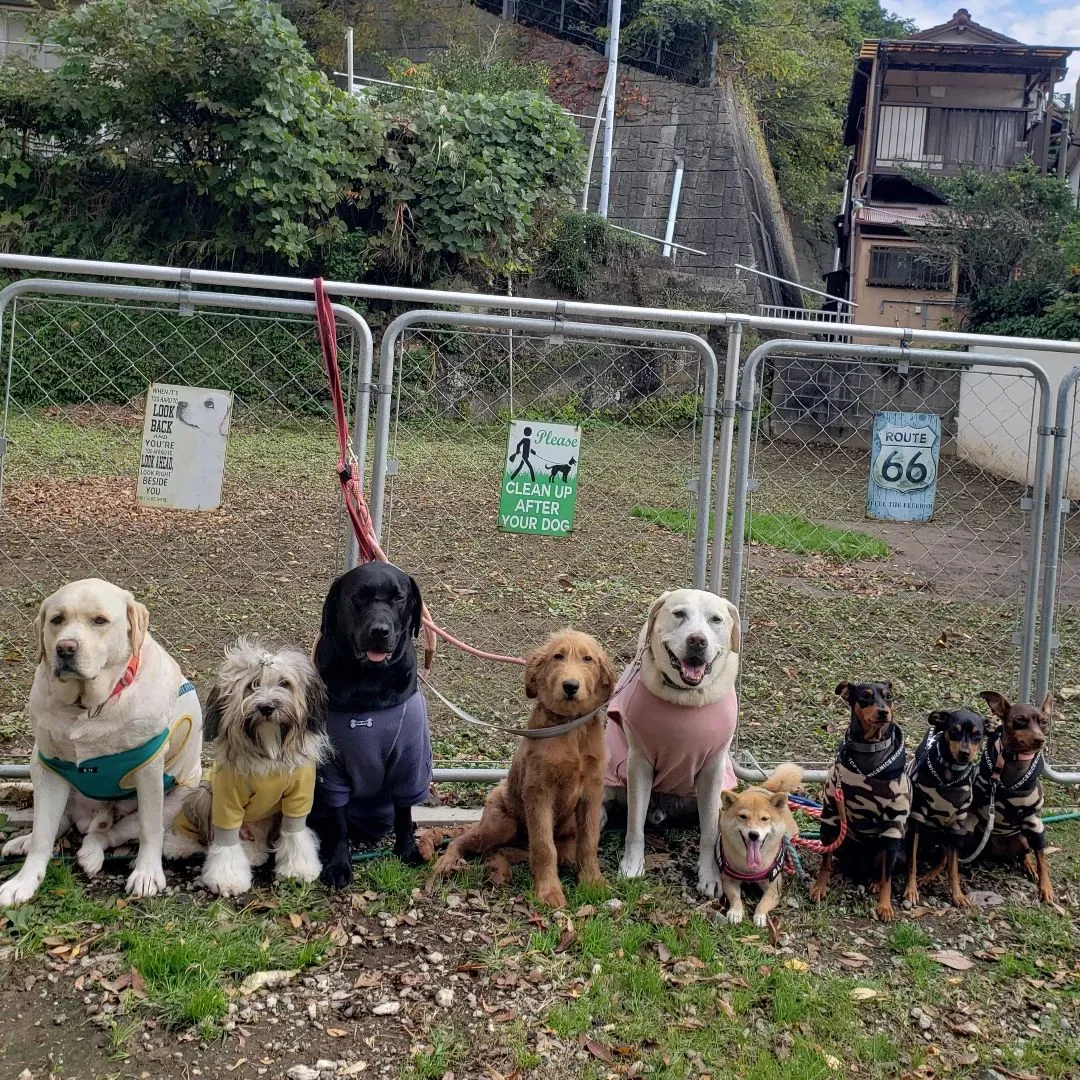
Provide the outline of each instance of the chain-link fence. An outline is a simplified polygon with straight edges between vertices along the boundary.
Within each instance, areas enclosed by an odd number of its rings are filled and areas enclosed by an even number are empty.
[[[327,587],[346,561],[345,528],[335,471],[337,448],[311,302],[126,287],[42,282],[37,291],[17,296],[2,312],[5,383],[0,511],[0,753],[18,759],[30,746],[22,712],[36,661],[32,624],[41,600],[65,581],[90,576],[104,577],[132,590],[151,611],[151,628],[201,686],[211,677],[224,647],[240,633],[303,646],[312,640]],[[146,395],[151,382],[232,391],[233,399],[220,509],[210,512],[150,508],[136,503]],[[338,307],[340,361],[354,416],[358,379],[371,379],[370,332],[355,311]],[[66,286],[74,295],[37,295]]]
[[[1009,361],[976,364],[960,354],[776,341],[755,352],[743,384],[732,542],[732,586],[749,627],[743,652],[740,745],[763,762],[788,759],[824,765],[848,720],[833,694],[839,682],[891,679],[899,696],[899,716],[921,737],[930,710],[982,704],[975,696],[984,688],[1024,697],[1032,677],[1035,593],[1042,514],[1032,512],[1045,495],[1047,451],[1045,376]]]
[[[704,582],[706,539],[698,540],[698,491],[708,512],[717,362],[706,342],[689,334],[443,313],[412,313],[384,335],[379,382],[393,381],[392,405],[385,418],[389,458],[384,501],[379,499],[379,479],[373,479],[373,510],[381,520],[383,545],[391,559],[419,578],[435,620],[475,647],[515,655],[539,643],[549,631],[568,625],[594,633],[621,665],[629,660],[650,601],[664,589]],[[445,648],[437,664],[441,690],[481,715],[520,724],[524,707],[520,669],[480,661]],[[500,532],[500,496],[510,485],[527,500],[557,498],[567,476],[577,485],[571,534],[557,537]],[[505,762],[514,748],[507,740],[479,735],[444,717],[432,703],[439,765],[466,760]],[[539,437],[542,424],[555,423],[581,428],[578,451],[536,443],[515,482],[504,483],[511,421],[527,422]]]

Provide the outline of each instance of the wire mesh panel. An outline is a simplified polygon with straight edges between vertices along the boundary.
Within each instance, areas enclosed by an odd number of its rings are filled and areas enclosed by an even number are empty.
[[[519,656],[555,629],[569,625],[595,634],[620,665],[628,661],[650,601],[663,590],[691,584],[693,577],[695,487],[702,434],[704,374],[700,355],[685,344],[649,345],[538,337],[521,332],[413,327],[403,335],[395,365],[391,475],[383,524],[383,542],[389,557],[418,578],[435,620],[472,646]],[[566,423],[582,428],[572,533],[558,536],[516,535],[499,531],[499,510],[510,420]],[[520,668],[475,660],[446,647],[438,659],[438,685],[450,697],[481,715],[521,723],[526,711]],[[433,703],[436,756],[447,763],[505,762],[514,748],[507,739],[481,736],[442,715]],[[566,453],[537,445],[531,459],[538,487],[551,480],[551,469],[566,464]]]
[[[817,766],[829,761],[848,718],[834,691],[840,681],[892,680],[898,699],[898,715],[914,741],[924,734],[928,711],[970,705],[986,711],[976,694],[987,688],[1015,696],[1020,678],[1020,633],[1028,587],[1031,522],[1029,485],[1034,482],[1040,399],[1039,383],[1023,370],[941,362],[885,363],[842,357],[772,354],[759,369],[748,487],[747,545],[739,607],[749,624],[743,651],[740,745],[763,763],[791,759]]]
[[[1063,516],[1056,589],[1053,662],[1049,686],[1055,693],[1057,720],[1051,727],[1048,756],[1057,770],[1080,772],[1080,399],[1080,382],[1069,379],[1062,387],[1065,407],[1064,488],[1059,506],[1054,506],[1054,493],[1051,494],[1050,513],[1060,512]]]
[[[24,296],[7,309],[4,325],[4,366],[11,368],[3,432],[6,441],[0,495],[0,754],[17,756],[29,747],[22,712],[36,660],[32,623],[41,600],[65,581],[97,575],[128,588],[150,608],[152,630],[201,686],[212,675],[224,646],[243,632],[308,649],[327,588],[344,563],[344,535],[335,467],[337,452],[314,317],[203,310],[184,315],[175,307]],[[220,510],[196,511],[146,508],[135,503],[146,393],[152,381],[227,390],[234,394]],[[358,345],[351,330],[338,329],[342,377],[351,399]]]

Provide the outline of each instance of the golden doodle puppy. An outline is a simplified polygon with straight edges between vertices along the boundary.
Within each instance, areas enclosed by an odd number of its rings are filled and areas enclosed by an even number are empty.
[[[503,865],[528,858],[538,899],[553,907],[565,907],[566,899],[558,874],[559,862],[576,867],[580,882],[602,883],[598,855],[605,762],[604,708],[615,685],[614,666],[597,640],[583,633],[567,630],[554,634],[528,658],[525,674],[526,697],[536,700],[527,728],[544,729],[587,717],[582,726],[549,738],[522,738],[514,755],[509,774],[488,796],[480,821],[451,842],[429,879],[429,886],[455,868],[462,857],[494,851]]]

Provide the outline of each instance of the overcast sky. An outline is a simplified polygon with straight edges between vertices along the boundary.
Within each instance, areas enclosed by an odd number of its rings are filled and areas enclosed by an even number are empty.
[[[923,30],[948,21],[959,7],[966,7],[973,21],[1012,37],[1025,44],[1041,44],[1080,47],[1080,2],[1064,3],[1058,0],[959,0],[884,0],[883,6],[899,15],[914,19]],[[1074,92],[1076,80],[1080,75],[1080,51],[1072,57],[1066,82],[1057,86],[1057,93]]]

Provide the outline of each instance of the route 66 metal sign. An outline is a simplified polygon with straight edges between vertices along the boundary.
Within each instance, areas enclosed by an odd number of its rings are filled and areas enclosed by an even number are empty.
[[[926,521],[932,517],[935,498],[941,436],[940,418],[936,414],[884,412],[876,415],[873,423],[871,443],[871,463],[867,501],[867,516],[881,520],[906,521]]]

